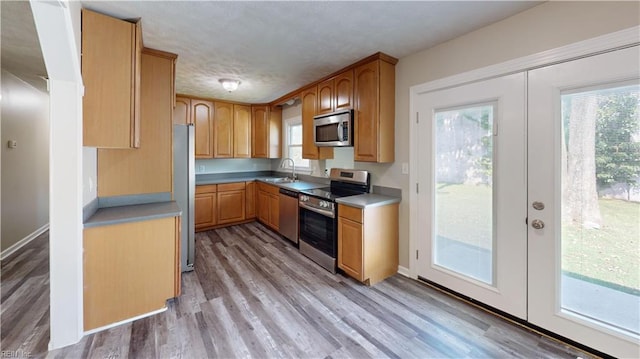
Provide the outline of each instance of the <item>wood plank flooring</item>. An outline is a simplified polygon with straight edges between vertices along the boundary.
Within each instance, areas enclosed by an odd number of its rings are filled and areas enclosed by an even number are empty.
[[[331,274],[303,256],[288,242],[256,222],[196,234],[195,271],[183,274],[183,295],[168,302],[167,312],[84,337],[81,343],[47,353],[49,336],[48,267],[48,239],[40,237],[2,263],[1,288],[1,348],[3,353],[27,353],[32,357],[63,358],[340,358],[462,358],[466,357],[519,358],[583,358],[589,355],[521,328],[413,280],[396,275],[372,287],[366,287],[345,276]]]

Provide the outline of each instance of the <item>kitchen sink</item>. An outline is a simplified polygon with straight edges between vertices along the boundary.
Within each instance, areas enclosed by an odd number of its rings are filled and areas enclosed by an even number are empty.
[[[273,183],[290,183],[297,182],[298,180],[287,177],[279,177],[277,178],[266,178],[262,179],[266,182]]]

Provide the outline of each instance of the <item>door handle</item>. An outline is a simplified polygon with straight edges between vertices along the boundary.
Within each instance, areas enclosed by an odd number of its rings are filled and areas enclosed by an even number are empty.
[[[543,221],[541,220],[536,219],[532,221],[531,226],[535,229],[543,229],[544,227],[545,226]]]

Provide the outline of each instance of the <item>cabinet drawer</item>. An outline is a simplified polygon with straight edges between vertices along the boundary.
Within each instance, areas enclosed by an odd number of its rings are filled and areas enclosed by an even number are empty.
[[[206,193],[215,193],[217,188],[217,185],[215,184],[211,184],[213,185],[200,185],[196,186],[195,194]]]
[[[363,210],[359,208],[352,207],[341,204],[339,204],[338,207],[338,216],[341,217],[346,218],[359,223],[363,223]]]
[[[276,186],[271,185],[260,182],[258,182],[258,190],[273,194],[278,194],[279,192],[279,188]]]
[[[243,182],[239,182],[237,183],[232,183],[218,184],[217,187],[218,192],[230,191],[239,190],[244,190],[245,188],[245,183]]]

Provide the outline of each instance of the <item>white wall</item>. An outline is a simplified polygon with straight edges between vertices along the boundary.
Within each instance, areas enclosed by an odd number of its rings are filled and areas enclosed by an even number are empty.
[[[533,54],[594,37],[639,25],[640,2],[606,2],[547,2],[506,19],[434,47],[400,59],[396,67],[396,148],[395,152],[396,162],[390,165],[356,163],[356,167],[371,171],[374,184],[402,188],[403,199],[400,205],[400,265],[405,267],[409,266],[409,177],[401,174],[401,163],[409,161],[409,90],[411,86],[475,69]]]
[[[1,191],[2,224],[1,228],[0,251],[3,251],[49,223],[49,95],[33,87],[7,71],[2,70],[1,131],[1,164],[2,168]],[[17,140],[17,148],[11,149],[6,145],[9,140]]]

